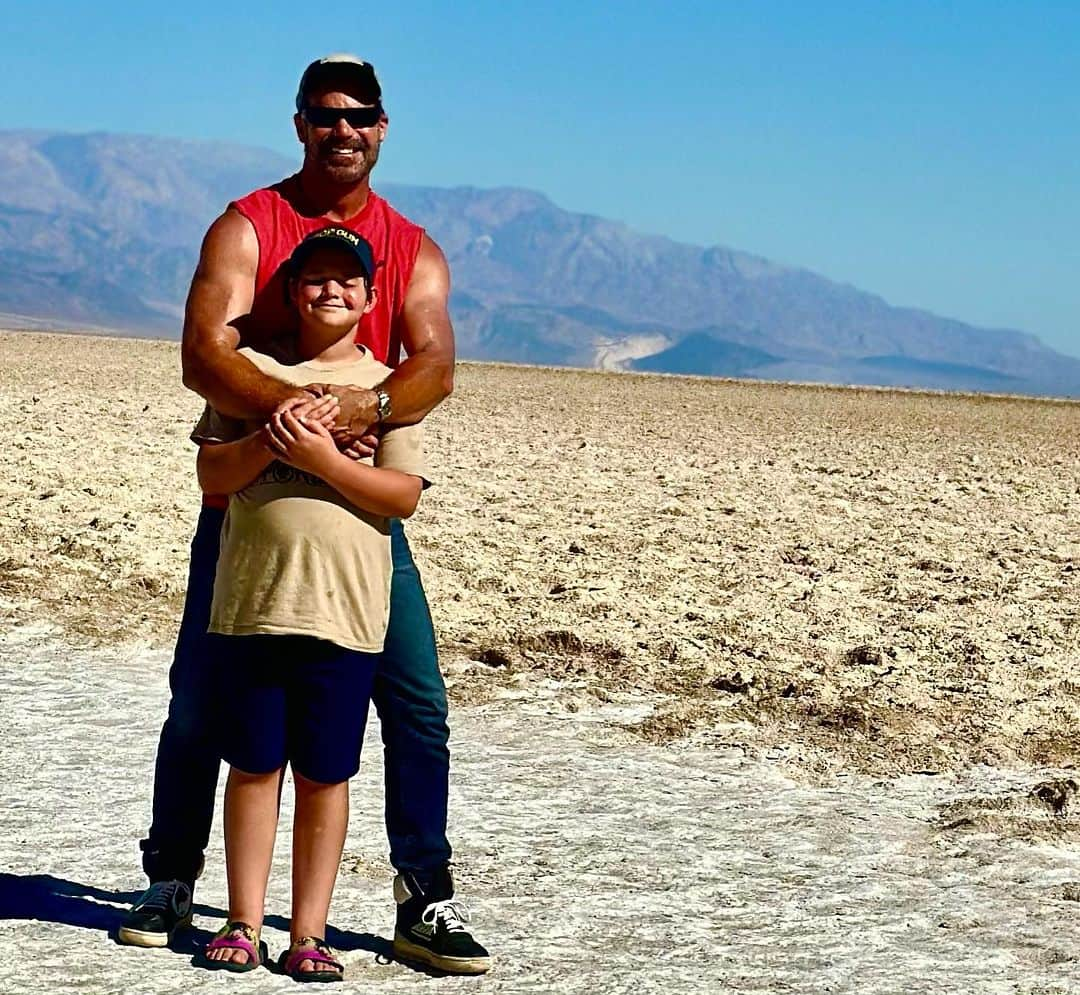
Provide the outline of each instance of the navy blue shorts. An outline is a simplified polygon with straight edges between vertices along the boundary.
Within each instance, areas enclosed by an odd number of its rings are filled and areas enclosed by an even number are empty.
[[[250,774],[270,773],[290,763],[295,773],[315,782],[331,784],[347,780],[357,773],[378,655],[353,651],[313,637],[294,635],[227,636],[212,633],[215,671],[225,677],[215,698],[217,737],[222,758],[233,767]]]

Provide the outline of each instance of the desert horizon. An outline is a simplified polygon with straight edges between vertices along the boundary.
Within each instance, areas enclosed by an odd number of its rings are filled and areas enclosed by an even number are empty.
[[[589,366],[551,364],[470,357],[457,358],[457,366],[486,366],[617,375],[647,379],[671,379],[679,381],[699,381],[797,388],[847,390],[935,396],[980,397],[1069,404],[1080,404],[1080,397],[1070,395],[1038,394],[1020,392],[932,387],[927,386],[810,380],[784,380],[747,376],[648,371],[614,366]],[[126,341],[180,343],[180,324],[174,334],[152,334],[139,331],[89,325],[69,327],[55,324],[52,319],[10,314],[0,312],[0,335],[33,333],[45,335],[93,337]]]

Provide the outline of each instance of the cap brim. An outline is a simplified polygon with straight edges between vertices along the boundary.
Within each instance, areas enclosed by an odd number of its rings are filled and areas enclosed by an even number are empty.
[[[307,237],[294,250],[289,259],[289,267],[294,275],[298,272],[312,255],[321,249],[333,249],[349,256],[357,262],[371,281],[374,277],[373,268],[373,261],[366,257],[366,253],[343,238],[330,235],[326,236]]]

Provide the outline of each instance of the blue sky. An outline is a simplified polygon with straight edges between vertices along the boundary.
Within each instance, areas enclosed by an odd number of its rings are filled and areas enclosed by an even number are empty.
[[[633,227],[700,244],[721,244],[802,266],[901,303],[987,326],[1023,328],[1064,352],[1080,352],[1080,3],[938,2],[733,3],[488,2],[322,5],[349,17],[315,16],[319,4],[189,2],[169,10],[109,2],[60,4],[45,0],[7,11],[0,46],[6,93],[0,127],[119,131],[236,141],[297,155],[289,114],[299,72],[310,59],[331,50],[352,50],[375,62],[383,82],[392,123],[377,179],[438,185],[519,186],[542,190],[561,206],[626,221]]]

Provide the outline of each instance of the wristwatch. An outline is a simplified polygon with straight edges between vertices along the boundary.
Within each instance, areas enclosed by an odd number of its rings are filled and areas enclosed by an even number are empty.
[[[392,409],[390,395],[380,386],[373,388],[377,398],[377,403],[376,414],[379,422],[384,422],[391,414]]]

